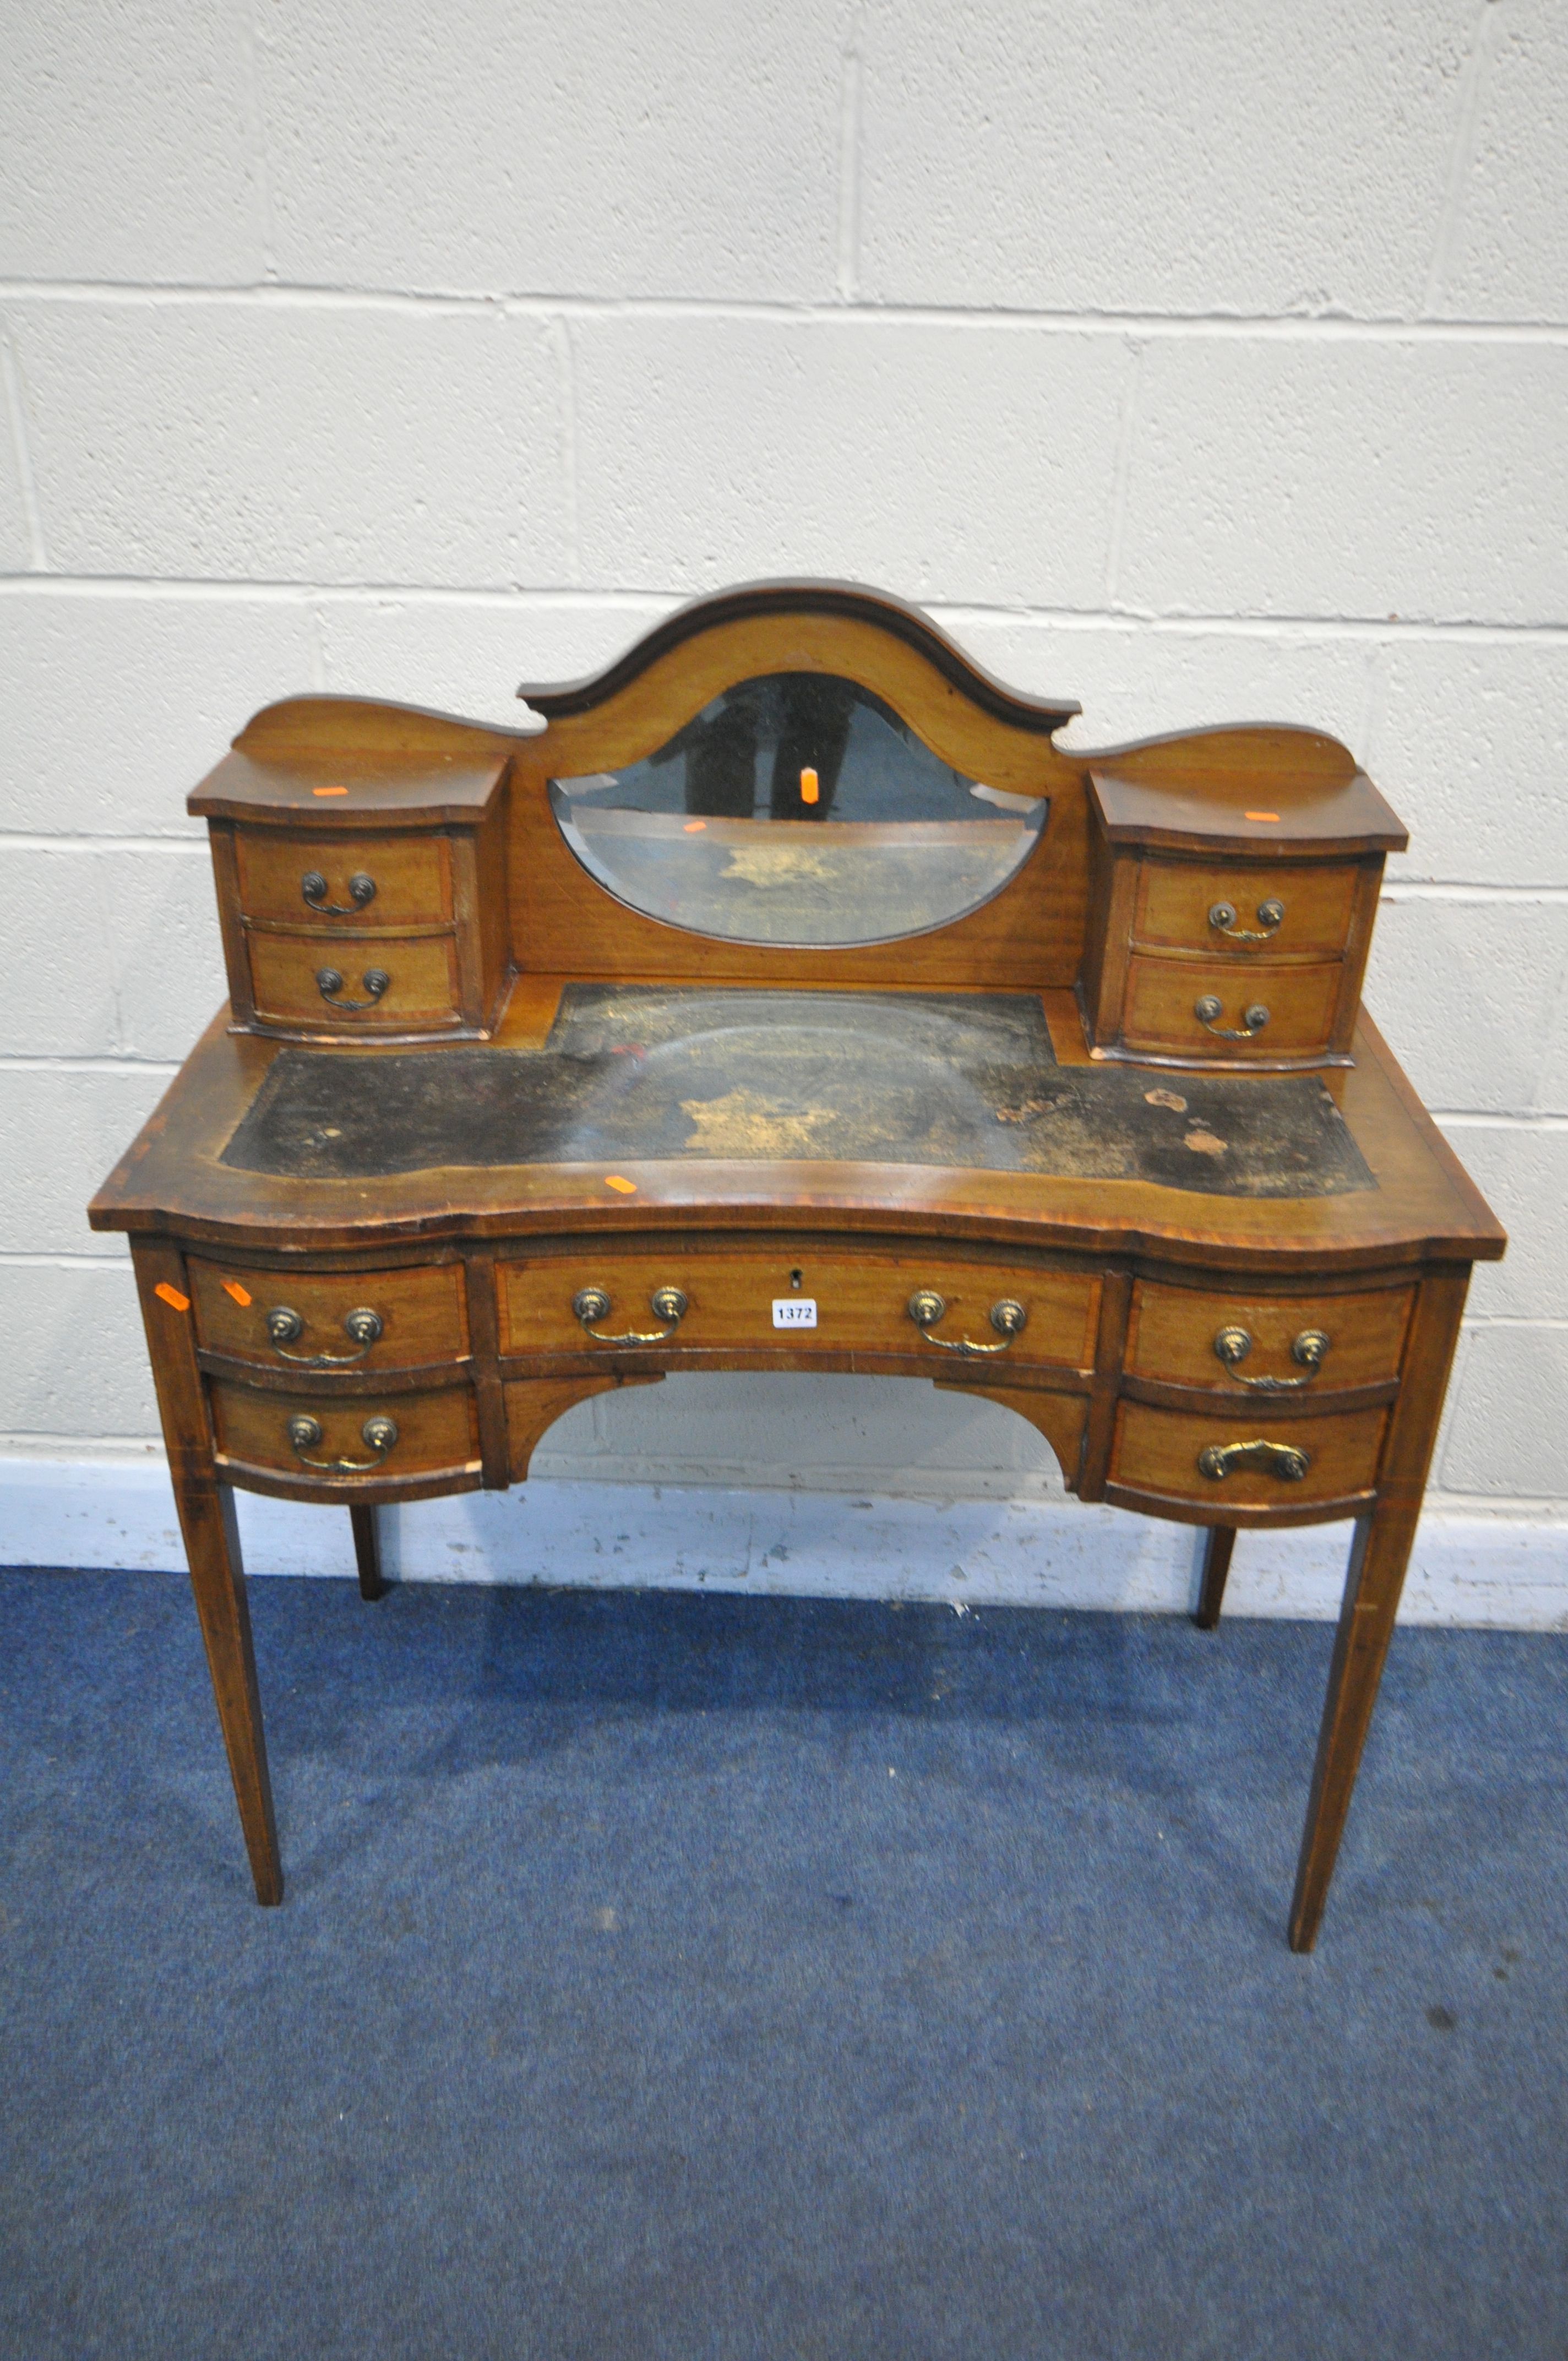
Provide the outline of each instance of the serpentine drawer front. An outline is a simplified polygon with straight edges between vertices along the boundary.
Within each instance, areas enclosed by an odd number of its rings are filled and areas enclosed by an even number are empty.
[[[455,939],[450,935],[355,937],[335,927],[309,935],[254,931],[248,934],[249,966],[257,1016],[300,1031],[391,1033],[459,1026],[461,1016]]]
[[[1134,920],[1134,941],[1142,947],[1170,948],[1255,961],[1314,952],[1338,957],[1348,931],[1360,873],[1354,863],[1320,867],[1213,865],[1150,857],[1142,866]]]
[[[1376,1484],[1387,1414],[1384,1409],[1266,1418],[1245,1402],[1190,1413],[1125,1400],[1118,1409],[1108,1488],[1189,1503],[1198,1521],[1247,1519],[1261,1512],[1295,1512],[1331,1501],[1353,1502],[1369,1495]]]
[[[323,838],[264,829],[240,829],[236,836],[240,908],[247,920],[290,925],[354,920],[366,931],[426,925],[450,925],[454,915],[449,847],[445,838],[408,836]]]
[[[1141,1280],[1135,1292],[1124,1364],[1129,1374],[1241,1395],[1298,1392],[1308,1408],[1312,1395],[1393,1380],[1398,1376],[1414,1292],[1410,1287],[1345,1293],[1252,1294],[1243,1289],[1205,1290]]]
[[[1266,793],[1255,767],[1231,760],[1236,750],[1216,740],[1209,763],[1197,744],[1181,756],[1146,745],[1090,771],[1091,912],[1078,993],[1091,1055],[1213,1070],[1229,1064],[1277,1070],[1352,1062],[1351,1045],[1385,856],[1407,841],[1394,813],[1334,741],[1283,730],[1271,733],[1280,762]]]
[[[437,1475],[478,1475],[479,1460],[474,1399],[468,1385],[424,1392],[345,1395],[265,1390],[216,1380],[209,1388],[218,1461],[292,1479],[301,1486],[328,1482],[365,1488]]]
[[[1092,1365],[1101,1281],[1092,1273],[964,1261],[946,1253],[829,1250],[641,1253],[587,1246],[566,1257],[543,1256],[501,1263],[502,1351],[512,1356],[638,1349],[665,1343],[689,1352],[777,1352],[929,1360],[932,1375],[949,1374],[953,1364],[1087,1369]],[[653,1301],[666,1290],[679,1295],[681,1303]]]
[[[460,1263],[349,1273],[289,1272],[192,1258],[187,1260],[198,1343],[209,1352],[269,1367],[375,1372],[461,1361],[469,1352],[463,1268]]]
[[[1236,1063],[1309,1055],[1326,1040],[1340,986],[1339,962],[1263,966],[1231,959],[1182,960],[1142,954],[1129,962],[1123,1038],[1127,1049],[1206,1060],[1217,1048]]]

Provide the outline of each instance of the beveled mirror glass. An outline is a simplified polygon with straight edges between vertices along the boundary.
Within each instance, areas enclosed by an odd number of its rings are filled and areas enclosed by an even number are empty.
[[[631,908],[694,932],[746,943],[801,947],[853,947],[933,929],[988,902],[1016,872],[1033,849],[1048,815],[1048,799],[1003,792],[965,776],[939,759],[883,699],[856,682],[804,671],[759,676],[728,686],[662,748],[618,773],[551,781],[552,807],[571,850],[598,882]]]

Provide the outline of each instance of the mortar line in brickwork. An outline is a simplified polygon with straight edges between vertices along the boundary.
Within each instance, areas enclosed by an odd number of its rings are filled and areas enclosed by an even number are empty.
[[[1568,885],[1500,883],[1410,878],[1397,875],[1386,879],[1379,899],[1383,905],[1418,900],[1465,903],[1512,903],[1520,901],[1551,904],[1568,902]]]
[[[1432,1120],[1445,1129],[1483,1129],[1504,1128],[1548,1134],[1568,1133],[1568,1114],[1538,1112],[1491,1112],[1477,1109],[1457,1110],[1431,1109]]]
[[[841,60],[839,143],[839,179],[836,247],[837,291],[842,305],[857,304],[861,223],[861,171],[863,8],[858,2],[851,9],[850,25]]]
[[[0,596],[92,596],[291,604],[378,601],[504,609],[510,614],[669,611],[707,587],[695,578],[683,587],[449,585],[367,579],[323,584],[300,580],[52,573],[0,575]],[[1389,616],[1251,616],[1195,612],[1160,614],[1126,605],[1068,609],[1022,604],[951,601],[927,596],[922,609],[953,629],[1000,624],[1075,632],[1104,630],[1192,637],[1214,634],[1316,643],[1351,637],[1508,645],[1533,641],[1568,644],[1568,622],[1446,620]]]
[[[133,1073],[162,1080],[171,1079],[181,1070],[178,1060],[144,1058],[132,1050],[120,1055],[103,1053],[0,1053],[0,1071],[27,1072],[65,1072],[101,1075]]]
[[[1107,309],[1064,311],[1027,307],[882,303],[818,298],[637,297],[440,290],[425,291],[260,281],[236,285],[13,279],[0,280],[0,301],[343,310],[346,309],[549,319],[560,317],[652,320],[713,319],[813,325],[926,326],[1243,340],[1568,344],[1568,322],[1261,313],[1166,313]]]
[[[561,460],[565,500],[567,541],[573,577],[579,581],[582,574],[578,456],[578,433],[576,360],[570,320],[559,315],[549,322],[547,335],[555,363],[561,422]]]
[[[0,851],[83,851],[95,853],[112,852],[116,854],[174,851],[192,857],[207,855],[208,840],[204,830],[198,834],[128,836],[95,833],[83,829],[62,829],[51,831],[0,831]]]
[[[251,116],[251,131],[256,176],[256,192],[261,258],[269,282],[276,282],[276,244],[271,166],[268,142],[262,72],[258,50],[260,38],[255,5],[236,10],[238,34]]]
[[[50,1254],[0,1248],[0,1268],[74,1269],[83,1268],[100,1269],[130,1270],[128,1254],[60,1252]]]
[[[1568,1332],[1568,1316],[1555,1315],[1527,1316],[1515,1314],[1466,1313],[1464,1327],[1472,1333],[1495,1330],[1519,1330]]]
[[[44,1431],[0,1431],[0,1451],[19,1457],[25,1453],[64,1464],[91,1464],[101,1455],[119,1458],[132,1455],[159,1463],[163,1459],[164,1446],[160,1437],[147,1435],[61,1434]]]
[[[1492,55],[1500,13],[1494,0],[1477,0],[1471,43],[1463,71],[1449,162],[1433,243],[1422,310],[1430,315],[1440,302],[1464,212],[1464,187],[1472,170],[1480,115],[1481,93]]]
[[[1104,586],[1106,609],[1115,611],[1126,517],[1128,512],[1130,478],[1136,441],[1143,346],[1136,339],[1129,339],[1125,377],[1120,403],[1113,473]]]
[[[48,558],[27,432],[20,365],[8,330],[0,323],[0,375],[4,381],[5,406],[30,554],[31,570],[41,574],[48,566]]]

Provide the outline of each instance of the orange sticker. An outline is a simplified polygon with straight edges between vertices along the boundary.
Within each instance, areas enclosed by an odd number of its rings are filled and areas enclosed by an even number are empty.
[[[1254,822],[1279,823],[1280,816],[1277,812],[1262,811],[1246,811],[1244,816],[1247,821]]]
[[[177,1312],[183,1312],[189,1310],[191,1299],[166,1282],[159,1282],[155,1287],[154,1293]]]
[[[333,797],[345,796],[349,793],[345,785],[315,786],[312,791],[315,797]]]
[[[254,1299],[240,1282],[231,1279],[225,1279],[222,1284],[225,1291],[241,1307],[248,1307]]]
[[[702,818],[685,823],[683,832],[693,833],[705,830],[707,823]]]
[[[620,1175],[606,1176],[605,1186],[621,1193],[636,1193],[637,1183]]]
[[[802,802],[808,806],[814,806],[819,801],[819,785],[818,774],[816,769],[807,767],[802,770],[800,775],[800,792]]]

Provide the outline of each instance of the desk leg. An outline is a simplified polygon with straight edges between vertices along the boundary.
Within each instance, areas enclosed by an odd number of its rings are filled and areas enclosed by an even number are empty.
[[[189,1321],[182,1257],[172,1246],[137,1242],[134,1257],[175,1497],[206,1654],[258,1899],[264,1905],[281,1902],[282,1882],[245,1582],[232,1488],[217,1480],[206,1409]],[[156,1295],[159,1284],[168,1285],[173,1301]]]
[[[1193,1618],[1196,1627],[1212,1631],[1218,1624],[1235,1539],[1235,1528],[1218,1526],[1207,1530],[1201,1569],[1199,1601]]]
[[[1289,1925],[1290,1947],[1309,1952],[1316,1940],[1412,1548],[1468,1282],[1468,1267],[1429,1276],[1422,1282],[1406,1352],[1400,1395],[1394,1413],[1377,1504],[1356,1526],[1333,1653]]]
[[[1315,1943],[1394,1625],[1406,1567],[1415,1534],[1420,1503],[1395,1502],[1357,1521],[1334,1648],[1290,1918],[1289,1939],[1292,1949],[1308,1952]]]
[[[369,1505],[351,1504],[350,1511],[361,1596],[365,1600],[375,1601],[382,1597],[384,1589],[376,1509]]]

